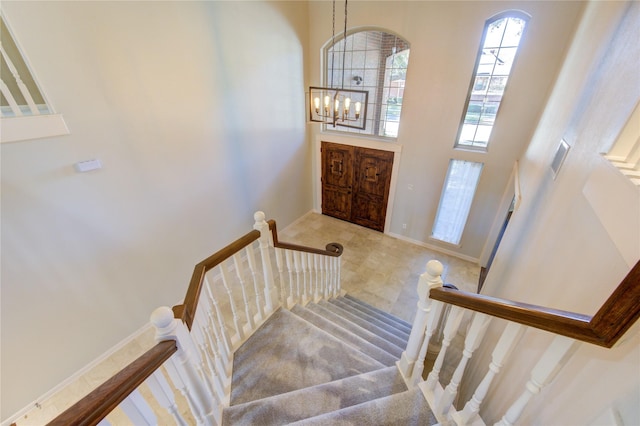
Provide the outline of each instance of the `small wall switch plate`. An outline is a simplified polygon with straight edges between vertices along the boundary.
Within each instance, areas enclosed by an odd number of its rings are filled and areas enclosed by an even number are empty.
[[[84,161],[74,164],[74,169],[79,173],[86,172],[94,170],[101,169],[102,167],[101,161],[97,159],[94,159],[90,160]]]

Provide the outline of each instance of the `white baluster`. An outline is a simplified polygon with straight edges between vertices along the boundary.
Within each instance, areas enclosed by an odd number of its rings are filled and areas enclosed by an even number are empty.
[[[286,284],[284,276],[283,251],[280,247],[275,249],[276,259],[276,263],[278,271],[278,275],[280,283],[280,291],[281,295],[280,296],[281,304],[287,308],[290,308],[286,291]]]
[[[334,261],[333,263],[334,258],[330,256],[325,256],[328,264],[328,271],[329,275],[328,284],[328,297],[335,297],[336,295],[335,288],[336,290],[335,279],[335,266]]]
[[[298,295],[298,303],[304,304],[306,303],[305,298],[304,289],[302,286],[303,282],[302,275],[302,270],[300,256],[300,251],[294,251],[293,254],[295,273],[296,279],[296,283]]]
[[[16,68],[0,43],[0,52],[6,63],[6,64],[15,80],[18,87],[21,93],[28,105],[30,110],[33,115],[41,115],[27,87],[22,80]]]
[[[314,302],[318,303],[321,299],[321,284],[320,265],[320,261],[321,255],[317,254],[313,254],[313,264],[315,276]]]
[[[222,262],[219,266],[220,271],[223,285],[227,293],[231,310],[232,312],[233,321],[235,328],[239,341],[244,341],[244,332],[243,328],[240,323],[235,304],[234,298],[229,286],[230,279],[228,271],[225,262]]]
[[[431,301],[431,308],[428,319],[423,342],[419,352],[417,361],[414,364],[412,372],[409,381],[408,386],[412,388],[422,381],[422,377],[424,369],[424,364],[429,343],[436,329],[438,320],[444,307],[444,304],[438,301]]]
[[[304,299],[304,304],[308,303],[310,299],[308,290],[309,284],[309,274],[307,261],[307,257],[305,252],[296,252],[299,254],[300,264],[302,276],[302,283]]]
[[[288,302],[288,306],[293,306],[299,298],[299,290],[296,294],[296,288],[294,285],[294,269],[293,254],[291,250],[285,250],[285,256],[288,273],[289,278],[290,294]]]
[[[487,373],[481,382],[478,386],[471,399],[467,402],[462,411],[453,414],[452,416],[458,425],[472,424],[478,415],[480,407],[485,397],[494,378],[499,372],[502,366],[525,331],[525,327],[517,323],[509,322],[505,328],[497,344],[492,353],[492,359]]]
[[[178,426],[187,426],[187,423],[180,413],[175,398],[175,396],[169,384],[160,370],[156,370],[145,382],[148,385],[151,392],[160,405],[168,411],[174,418]]]
[[[259,239],[260,253],[261,251],[264,280],[265,308],[267,313],[271,313],[273,310],[273,306],[271,298],[271,290],[274,286],[274,281],[269,252],[270,233],[269,226],[265,219],[266,218],[264,212],[259,211],[254,214],[255,223],[253,228],[260,231],[261,235]]]
[[[439,380],[439,374],[443,365],[445,356],[448,348],[459,327],[464,313],[464,309],[456,306],[453,306],[449,313],[443,333],[443,340],[441,349],[437,357],[432,370],[429,374],[425,383],[425,388],[433,391]]]
[[[329,260],[327,256],[323,256],[322,266],[323,278],[323,296],[324,300],[329,298],[329,294],[330,280],[331,279],[329,265]]]
[[[234,265],[238,279],[241,289],[244,303],[245,307],[245,312],[249,329],[251,331],[255,329],[255,325],[253,315],[250,310],[249,301],[247,297],[245,287],[244,272],[244,268],[239,253],[233,254],[233,259]]]
[[[134,425],[139,426],[146,425],[153,426],[157,425],[157,418],[152,409],[137,389],[136,389],[120,403],[119,407],[121,408]]]
[[[203,380],[201,370],[202,361],[185,324],[174,318],[172,308],[162,307],[155,310],[151,316],[151,321],[156,329],[155,341],[175,340],[178,348],[177,352],[169,359],[173,361],[173,366],[180,379],[178,382],[174,381],[174,385],[178,388],[183,385],[186,389],[194,409],[194,414],[199,424],[219,424],[221,420],[221,408],[214,403],[215,397],[209,390],[207,385]]]
[[[337,270],[336,279],[336,295],[340,294],[341,292],[341,257],[336,257],[335,260]]]
[[[15,117],[22,116],[22,112],[13,95],[6,84],[0,79],[0,91],[7,101]]]
[[[420,277],[417,286],[417,291],[419,298],[417,305],[417,309],[406,349],[402,354],[399,364],[400,370],[405,378],[411,377],[415,363],[418,358],[422,343],[426,339],[425,335],[428,317],[431,311],[431,306],[432,302],[429,298],[429,292],[431,288],[442,287],[443,283],[441,276],[443,270],[443,266],[438,260],[431,260],[426,265],[425,271]],[[431,334],[427,337],[430,338]]]
[[[314,258],[312,253],[306,253],[306,262],[308,267],[309,279],[309,290],[308,294],[309,296],[309,300],[312,301],[315,299],[315,286],[316,288],[314,277]]]
[[[262,303],[259,288],[259,282],[255,257],[254,249],[252,245],[246,247],[245,251],[246,251],[249,267],[253,280],[255,297],[256,301],[258,322],[262,322],[263,318],[264,307]]]
[[[224,386],[220,378],[220,372],[216,371],[215,363],[215,359],[212,359],[212,355],[215,351],[214,349],[209,347],[209,342],[200,321],[194,321],[191,332],[191,335],[194,341],[200,349],[200,354],[203,360],[202,368],[204,372],[204,379],[208,386],[211,393],[217,397],[218,403],[222,403],[225,398]],[[198,310],[196,312],[196,320],[202,319],[202,311]]]
[[[209,300],[213,306],[216,316],[218,324],[218,330],[223,339],[224,344],[223,349],[226,358],[229,359],[233,347],[229,336],[225,327],[225,323],[222,317],[219,307],[218,303],[213,294],[211,287],[207,278],[205,276],[204,282],[207,293]]]
[[[521,395],[507,411],[504,416],[495,426],[512,426],[517,422],[530,400],[535,394],[539,393],[542,388],[552,381],[576,350],[580,343],[575,340],[564,336],[556,335],[554,339],[550,345],[532,370],[530,379],[525,386],[525,390]]]
[[[209,340],[211,348],[213,348],[215,357],[216,369],[225,380],[227,375],[227,367],[229,363],[229,355],[223,342],[222,342],[214,316],[211,302],[205,293],[200,297],[200,301],[196,315],[197,317],[199,312],[203,315],[204,333]]]
[[[475,313],[474,317],[465,339],[463,354],[461,359],[452,377],[450,382],[444,390],[437,407],[435,411],[446,418],[457,394],[459,385],[461,381],[468,362],[479,345],[484,335],[491,318],[490,316],[480,313]]]

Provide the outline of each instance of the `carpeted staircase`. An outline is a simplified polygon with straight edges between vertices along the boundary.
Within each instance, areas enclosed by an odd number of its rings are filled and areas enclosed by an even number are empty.
[[[230,405],[223,413],[223,425],[279,425],[288,424],[313,425],[417,425],[436,424],[435,420],[419,389],[408,390],[395,365],[406,345],[410,331],[410,324],[348,295],[331,300],[308,304],[304,307],[297,305],[290,310],[280,309],[235,352]]]

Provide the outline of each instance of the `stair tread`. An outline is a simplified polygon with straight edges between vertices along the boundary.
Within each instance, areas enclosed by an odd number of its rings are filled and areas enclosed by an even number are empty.
[[[236,352],[234,356],[231,398],[231,405],[243,403],[376,370],[384,367],[384,365],[350,346],[328,333],[290,312],[280,309],[273,314]]]
[[[318,303],[318,305],[326,308],[354,323],[368,330],[401,348],[405,347],[409,337],[404,334],[404,333],[392,331],[382,328],[345,308],[334,303],[322,301]]]
[[[350,312],[355,315],[372,323],[383,329],[400,336],[406,336],[408,339],[411,330],[396,324],[391,324],[387,318],[381,318],[375,314],[362,308],[363,307],[343,298],[331,299],[328,303],[332,303]]]
[[[349,329],[341,326],[335,323],[323,316],[307,308],[297,305],[291,309],[291,312],[310,322],[316,326],[338,338],[376,360],[387,366],[393,366],[397,360],[397,354],[392,354],[377,346],[371,343]]]
[[[306,307],[314,312],[335,323],[346,327],[355,334],[376,345],[388,352],[398,357],[400,356],[406,345],[400,339],[391,337],[379,332],[382,331],[373,325],[363,324],[358,324],[335,310],[340,309],[331,305],[327,306],[324,304],[313,304]]]
[[[342,297],[345,299],[360,305],[367,309],[376,313],[380,316],[385,318],[405,328],[410,332],[412,325],[408,322],[390,313],[380,309],[361,300],[349,294],[346,294]]]
[[[382,397],[406,391],[406,387],[396,367],[392,366],[371,372],[278,395],[226,408],[223,413],[223,425],[279,425],[286,424],[307,418],[317,416]]]
[[[410,426],[434,425],[438,423],[418,387],[404,392],[377,399],[296,422],[291,425],[322,425],[343,426],[362,425],[391,426],[399,425]]]

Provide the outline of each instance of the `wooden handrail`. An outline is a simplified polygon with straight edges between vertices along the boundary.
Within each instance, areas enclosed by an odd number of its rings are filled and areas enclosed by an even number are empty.
[[[275,220],[268,220],[269,228],[272,233],[274,247],[278,248],[287,249],[309,253],[325,255],[335,257],[341,256],[343,249],[342,245],[334,242],[327,245],[325,250],[287,243],[278,241],[277,228]]]
[[[594,316],[546,308],[541,306],[527,304],[456,290],[441,287],[430,290],[430,298],[436,300],[529,326],[601,346],[611,348],[635,322],[640,316],[640,261],[635,265],[616,289]]]
[[[198,301],[202,287],[203,280],[207,272],[247,246],[260,238],[260,232],[254,229],[237,240],[205,259],[197,264],[194,268],[192,276],[183,304],[174,306],[173,310],[175,318],[181,319],[190,330],[194,320]]]
[[[63,412],[50,422],[47,426],[91,426],[96,425],[104,418],[177,351],[176,341],[168,340],[157,344],[122,370],[95,389],[89,394]]]

